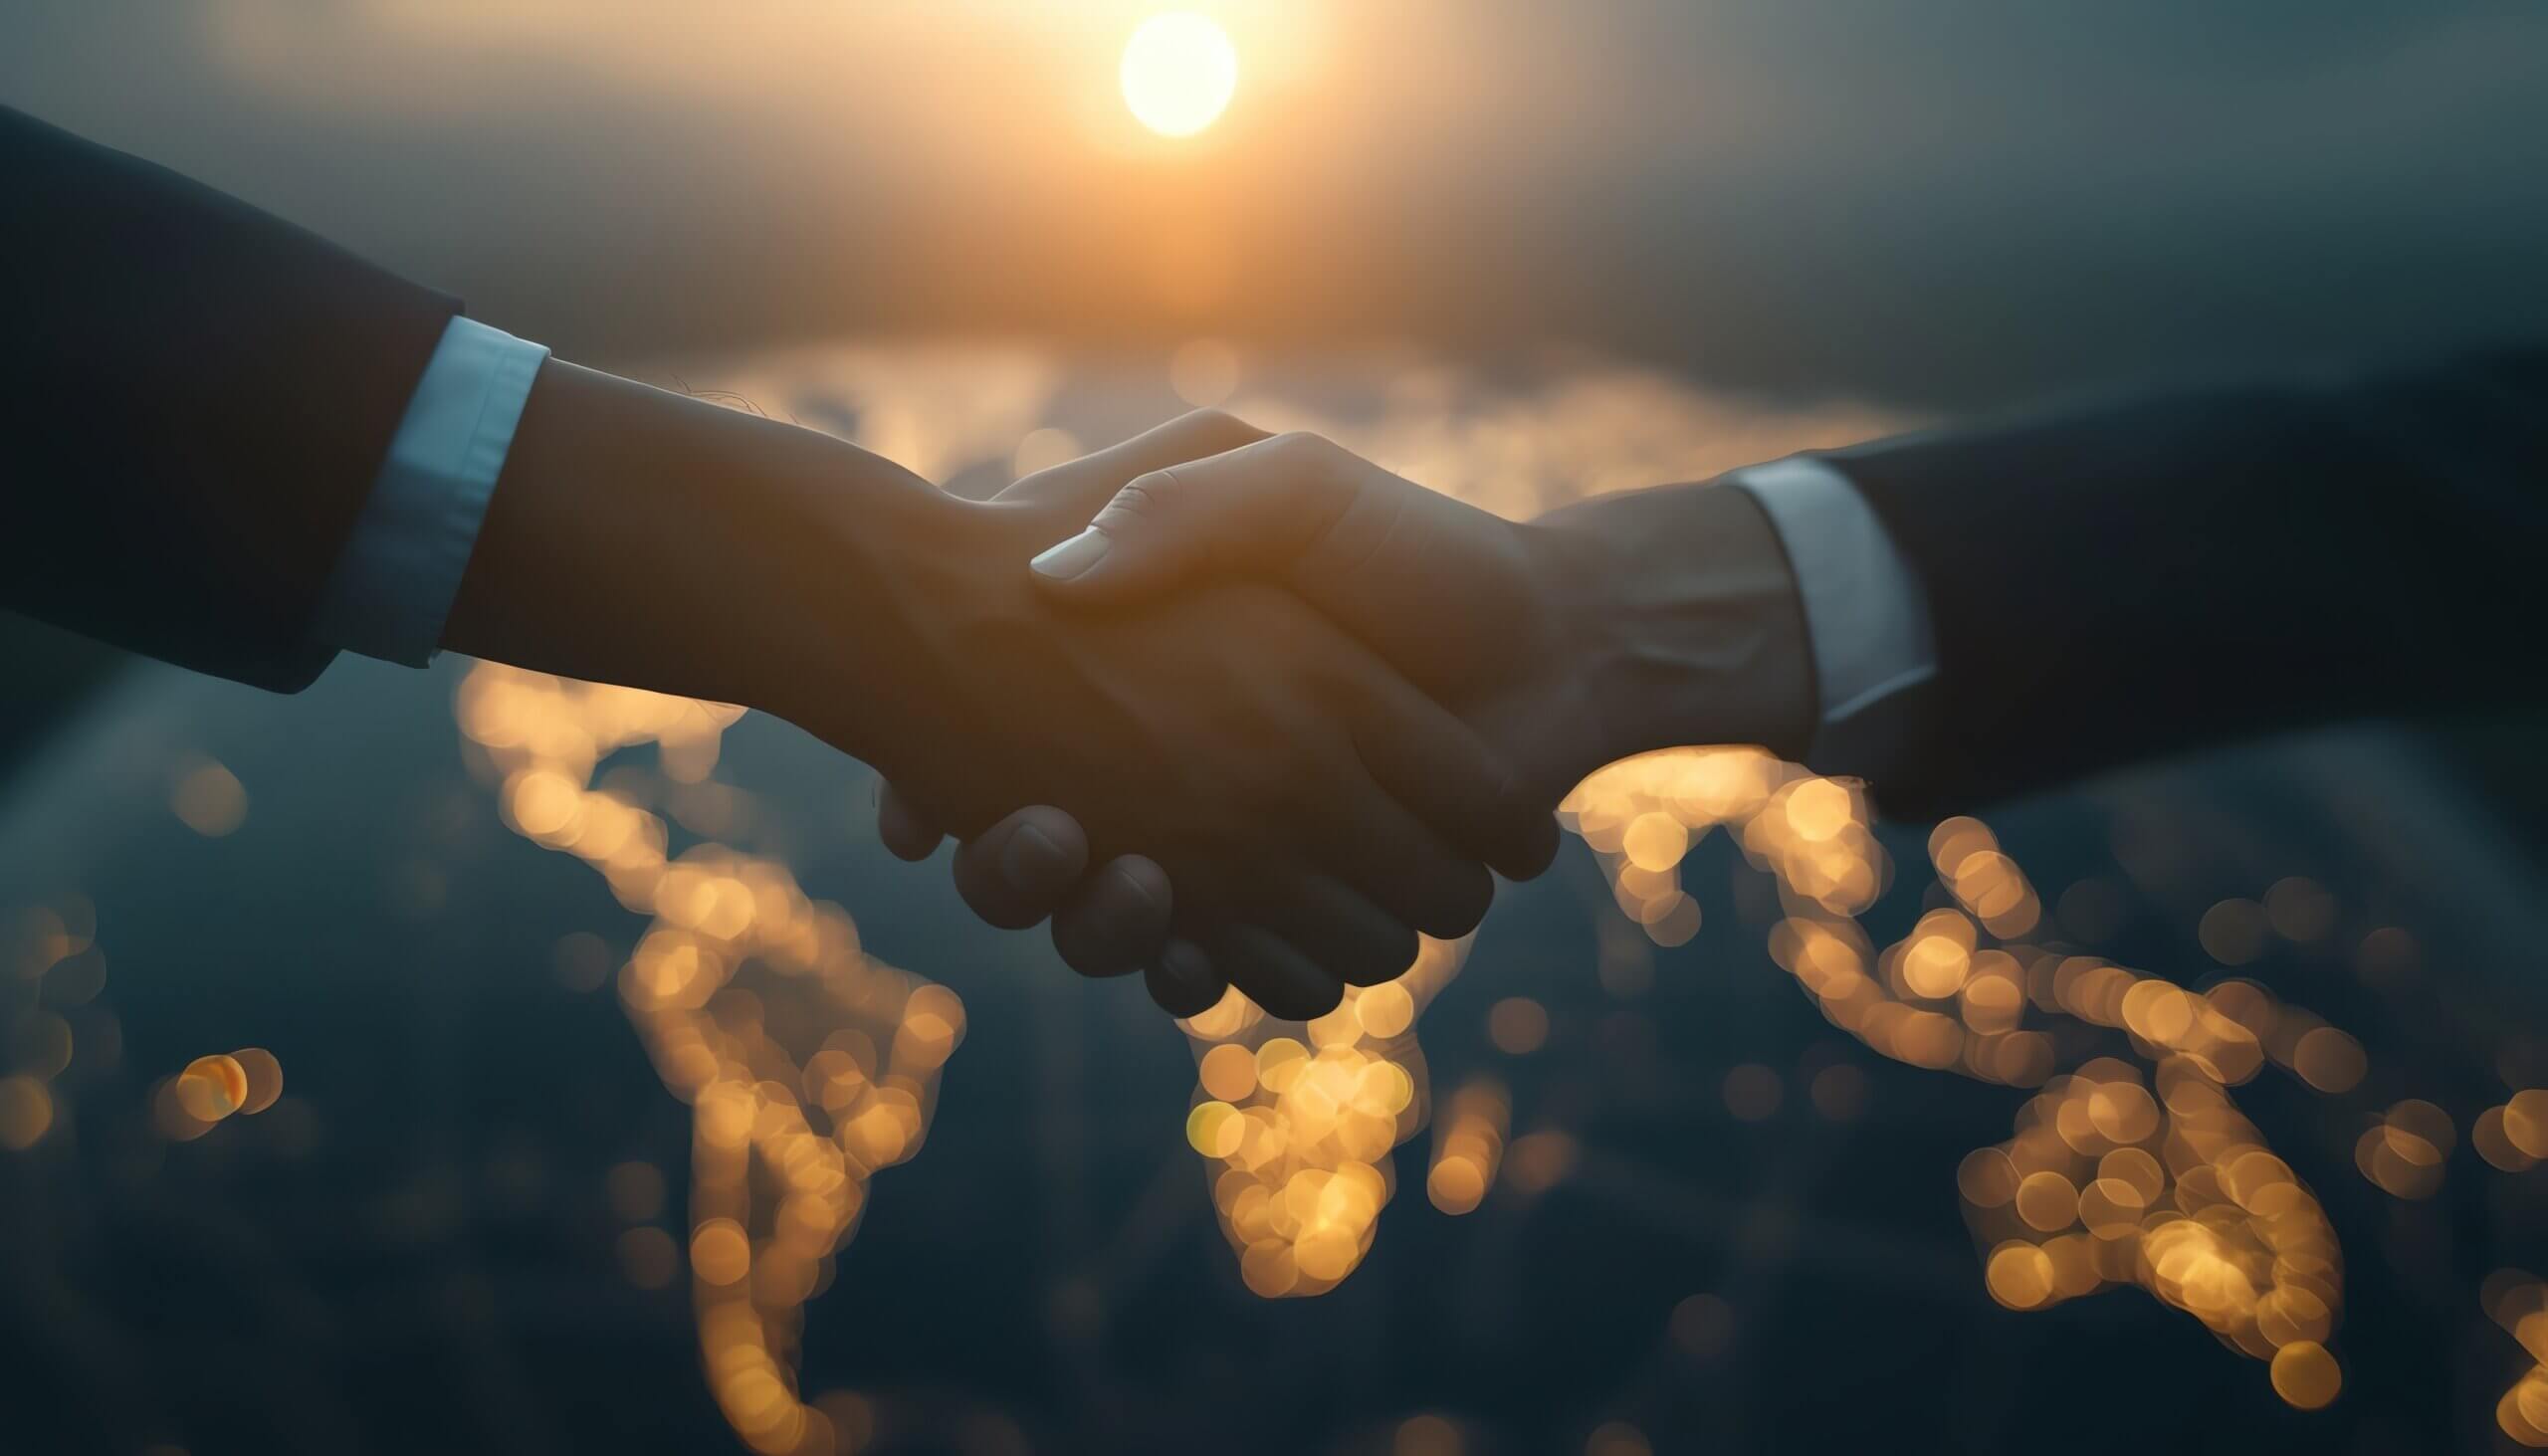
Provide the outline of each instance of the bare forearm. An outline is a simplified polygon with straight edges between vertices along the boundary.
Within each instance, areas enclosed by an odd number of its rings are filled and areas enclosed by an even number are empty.
[[[1726,484],[1695,484],[1599,498],[1542,519],[1530,529],[1547,544],[1543,554],[1562,563],[1550,592],[1567,622],[1586,700],[1601,726],[1598,742],[1588,742],[1584,772],[1615,756],[1695,742],[1759,742],[1789,757],[1803,752],[1815,710],[1810,649],[1786,554],[1770,521],[1747,492]]]
[[[879,576],[899,554],[924,548],[920,526],[946,499],[909,472],[839,441],[552,359],[532,390],[444,633],[447,648],[541,671],[792,713],[791,689],[830,643],[841,615],[813,604],[856,606],[865,592],[876,602],[859,623],[865,652],[889,653],[898,603]],[[844,719],[825,725],[855,752],[869,746],[853,704],[843,703]],[[860,666],[831,658],[834,673]]]

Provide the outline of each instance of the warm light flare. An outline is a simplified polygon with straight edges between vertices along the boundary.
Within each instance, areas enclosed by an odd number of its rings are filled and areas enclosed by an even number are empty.
[[[1213,20],[1188,12],[1166,12],[1144,21],[1127,41],[1120,67],[1121,86],[1128,107],[1142,123],[1161,135],[1179,138],[1201,131],[1222,113],[1233,96],[1238,71],[1235,50],[1226,32]]]

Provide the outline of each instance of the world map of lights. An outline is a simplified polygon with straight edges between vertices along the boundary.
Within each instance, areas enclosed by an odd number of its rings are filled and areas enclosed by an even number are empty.
[[[1560,820],[1595,852],[1622,914],[1658,945],[1691,939],[1704,914],[1676,871],[1699,838],[1722,829],[1773,882],[1784,910],[1768,950],[1832,1023],[1883,1057],[2028,1091],[2008,1141],[1969,1155],[1953,1174],[1990,1296],[2012,1310],[2037,1310],[2126,1284],[2192,1316],[2223,1342],[2264,1362],[2275,1394],[2304,1410],[2335,1401],[2344,1375],[2330,1345],[2343,1312],[2343,1252],[2314,1194],[2239,1111],[2230,1091],[2271,1068],[2331,1097],[2353,1091],[2366,1070],[2358,1041],[2244,978],[2193,990],[2052,941],[2039,895],[1981,821],[1950,818],[1930,835],[1928,862],[1948,900],[1894,943],[1876,947],[1855,921],[1894,878],[1859,789],[1746,747],[1691,746],[1647,754],[1599,769],[1567,797]],[[630,909],[656,918],[619,984],[669,1088],[693,1104],[697,1131],[691,1258],[703,1352],[722,1407],[744,1440],[765,1452],[828,1452],[859,1409],[801,1400],[788,1358],[805,1300],[827,1282],[876,1169],[918,1151],[937,1079],[964,1024],[954,993],[864,959],[838,908],[808,905],[783,866],[704,845],[666,866],[661,821],[588,782],[609,751],[655,740],[672,778],[706,781],[733,709],[560,682],[490,666],[474,670],[460,698],[463,730],[493,757],[511,826],[595,865]],[[1435,1099],[1415,1031],[1421,1014],[1458,973],[1467,944],[1426,940],[1407,971],[1306,1024],[1274,1022],[1236,992],[1180,1026],[1197,1061],[1186,1131],[1245,1286],[1264,1298],[1316,1296],[1338,1287],[1369,1254],[1397,1183],[1392,1149],[1432,1125],[1425,1194],[1453,1215],[1477,1208],[1500,1173],[1538,1184],[1562,1176],[1572,1151],[1563,1134],[1539,1133],[1507,1173],[1510,1096],[1486,1078]],[[1549,480],[1573,480],[1583,494],[1697,476],[1741,462],[1760,425],[1729,420],[1654,374],[1616,371],[1465,421],[1422,408],[1441,383],[1418,369],[1399,376],[1394,409],[1361,432],[1276,400],[1237,409],[1266,428],[1318,428],[1423,482],[1511,515],[1547,509]],[[961,410],[881,409],[867,430],[941,461],[962,454],[964,433],[1017,438],[1021,473],[1078,445],[1029,426],[1050,381],[1029,358],[956,354],[924,375]],[[2363,1175],[2399,1198],[2430,1194],[2453,1132],[2433,1104],[2409,1101],[2377,1117],[2357,1150]],[[785,944],[777,975],[826,988],[793,1037],[819,1045],[802,1061],[774,1049],[766,1004],[732,980]],[[2548,1158],[2548,1094],[2520,1094],[2490,1116],[2504,1158]],[[2537,1369],[2505,1394],[2498,1424],[2514,1440],[2548,1446],[2548,1380]],[[1885,421],[1836,410],[1784,424],[1783,449],[1875,434]],[[756,1221],[740,1172],[752,1157],[805,1180]],[[855,352],[824,366],[846,393],[908,399]],[[1234,377],[1221,345],[1170,368]],[[2535,1352],[2548,1317],[2506,1323]]]
[[[1562,807],[1563,822],[1596,854],[1628,935],[1665,946],[1691,939],[1705,911],[1679,881],[1684,858],[1721,831],[1778,892],[1768,953],[1833,1025],[1885,1058],[2017,1090],[2011,1137],[1938,1173],[1960,1195],[1983,1289],[2011,1310],[2038,1310],[2122,1285],[2146,1292],[2255,1359],[2282,1400],[2309,1409],[2339,1397],[2345,1259],[2317,1197],[2237,1106],[2241,1087],[2268,1076],[2341,1100],[2364,1086],[2367,1059],[2354,1037],[2241,977],[2195,985],[2113,963],[2061,938],[2027,875],[1979,821],[1951,819],[1929,837],[1930,908],[1902,937],[1877,945],[1857,919],[1897,878],[1856,788],[1741,747],[1684,747],[1624,761],[1591,776]],[[691,1108],[693,1149],[685,1247],[623,1246],[631,1278],[689,1275],[703,1364],[725,1419],[755,1450],[810,1453],[854,1448],[870,1418],[858,1397],[798,1389],[803,1311],[829,1287],[883,1169],[919,1153],[966,1013],[953,991],[865,955],[848,913],[812,899],[782,862],[704,840],[673,856],[665,812],[713,831],[719,745],[734,709],[482,666],[468,674],[455,708],[470,756],[515,833],[592,867],[642,929],[614,979],[619,999],[667,1088]],[[1265,1298],[1316,1296],[1345,1283],[1370,1254],[1398,1180],[1396,1148],[1423,1137],[1423,1196],[1453,1216],[1479,1208],[1499,1186],[1542,1187],[1565,1176],[1576,1149],[1563,1132],[1513,1133],[1532,1113],[1492,1078],[1434,1088],[1418,1042],[1419,1022],[1461,970],[1467,944],[1427,942],[1409,971],[1307,1025],[1270,1021],[1237,996],[1179,1025],[1195,1056],[1185,1132],[1244,1287]],[[1550,388],[1452,412],[1441,372],[1393,368],[1380,413],[1358,421],[1277,396],[1232,405],[1269,428],[1320,428],[1407,474],[1512,515],[1546,508],[1551,480],[1590,492],[1701,475],[1777,450],[1873,434],[1889,422],[1842,410],[1764,425],[1639,370],[1589,370]],[[859,440],[934,471],[1012,449],[1021,470],[1079,445],[1041,422],[1059,372],[1035,352],[833,350],[733,379],[741,396],[782,398],[809,374],[857,404]],[[2355,1170],[2392,1198],[2430,1198],[2462,1137],[2492,1168],[2516,1174],[2548,1157],[2548,1090],[2515,1090],[2462,1129],[2430,1101],[2364,1108]],[[283,1069],[253,1046],[172,1068],[153,1092],[158,1127],[175,1140],[273,1108]],[[2536,1280],[2504,1270],[2479,1292],[2484,1310],[2532,1359],[2490,1414],[2508,1440],[2548,1447],[2548,1295]],[[27,914],[11,950],[31,981],[79,978],[97,929],[76,906]],[[2317,910],[2309,885],[2286,881],[2256,902],[2225,902],[2205,918],[2204,937],[2301,933]],[[0,1146],[40,1143],[57,1113],[50,1053],[0,1079]],[[183,765],[170,806],[197,833],[226,833],[246,804],[238,779],[208,759]],[[649,747],[685,810],[671,810],[611,776],[612,755]],[[1179,377],[1227,378],[1236,366],[1217,344],[1178,359]],[[49,1048],[45,1024],[14,1041]]]

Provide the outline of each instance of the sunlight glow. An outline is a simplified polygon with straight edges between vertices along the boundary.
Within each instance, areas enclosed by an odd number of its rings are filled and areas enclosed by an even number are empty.
[[[1233,96],[1237,75],[1236,53],[1225,31],[1213,20],[1188,12],[1166,12],[1144,21],[1128,39],[1120,65],[1121,86],[1128,107],[1144,125],[1165,136],[1179,137],[1197,133],[1220,115]]]

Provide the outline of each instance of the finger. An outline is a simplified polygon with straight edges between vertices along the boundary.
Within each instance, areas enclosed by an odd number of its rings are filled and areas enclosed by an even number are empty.
[[[1355,749],[1373,779],[1455,849],[1482,861],[1517,882],[1536,878],[1554,861],[1561,840],[1553,805],[1532,793],[1514,767],[1454,715],[1405,683],[1375,679],[1351,722]]]
[[[1061,906],[1087,867],[1090,852],[1085,832],[1074,818],[1055,807],[1035,806],[1015,812],[957,850],[953,874],[960,896],[979,918],[1001,929],[1022,929],[1039,923]]]
[[[1218,410],[1197,410],[1107,448],[1020,479],[993,499],[1003,503],[1086,502],[1080,520],[1094,514],[1104,499],[1145,473],[1233,450],[1267,438],[1266,433]]]
[[[1076,602],[1120,602],[1150,598],[1200,575],[1238,571],[1274,576],[1322,540],[1355,504],[1361,470],[1375,470],[1319,437],[1296,434],[1266,438],[1207,458],[1164,464],[1128,482],[1095,514],[1086,529],[1033,558],[1033,573],[1040,586]]]
[[[1266,925],[1332,978],[1353,985],[1371,985],[1396,977],[1415,960],[1419,936],[1410,926],[1391,917],[1355,889],[1321,873],[1290,878],[1271,895],[1263,917]]]
[[[937,823],[906,798],[889,782],[880,780],[877,795],[878,834],[890,852],[905,860],[917,862],[932,855],[945,836]]]
[[[1322,970],[1302,952],[1279,936],[1258,927],[1242,925],[1225,928],[1212,938],[1209,949],[1215,967],[1270,1016],[1288,1020],[1309,1020],[1333,1010],[1342,1000],[1344,982]]]
[[[1124,856],[1087,878],[1053,915],[1052,936],[1057,950],[1070,967],[1088,976],[1119,976],[1159,959],[1167,947],[1172,905],[1171,889],[1166,873],[1154,862],[1143,856]]]
[[[1373,779],[1349,754],[1349,761],[1316,777],[1326,787],[1309,799],[1289,850],[1359,892],[1393,921],[1438,938],[1454,938],[1476,928],[1492,902],[1493,877],[1482,863],[1452,847]]]
[[[1173,1017],[1197,1016],[1220,1002],[1229,985],[1206,953],[1188,940],[1172,940],[1158,959],[1145,968],[1146,987],[1154,1002]]]

